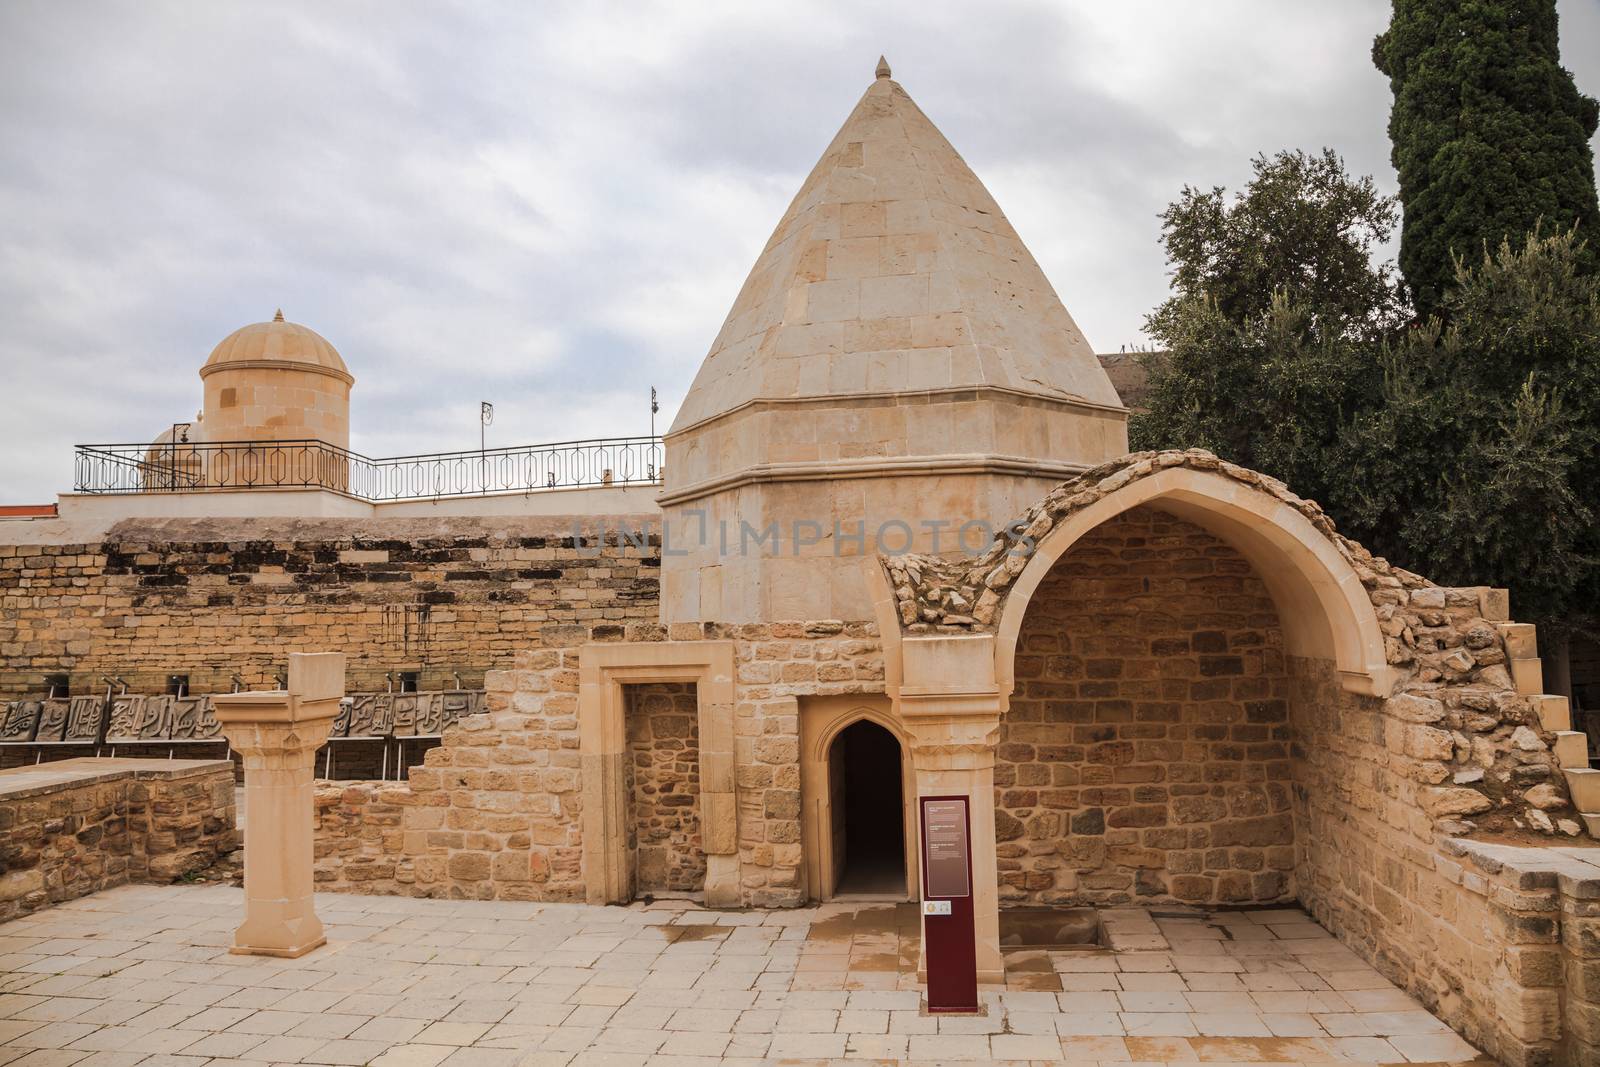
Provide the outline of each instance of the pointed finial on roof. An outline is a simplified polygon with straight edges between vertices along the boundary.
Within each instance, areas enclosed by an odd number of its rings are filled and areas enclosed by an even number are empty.
[[[876,78],[881,79],[887,79],[891,77],[891,71],[888,63],[885,57],[880,55],[875,71]]]
[[[276,310],[273,321],[277,322],[281,322],[285,321],[283,312],[280,308]]]

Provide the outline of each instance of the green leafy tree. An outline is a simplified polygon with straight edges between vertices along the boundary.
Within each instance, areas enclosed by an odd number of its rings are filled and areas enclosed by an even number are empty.
[[[1327,497],[1330,486],[1329,456],[1340,429],[1358,411],[1377,401],[1377,341],[1407,317],[1388,267],[1372,265],[1374,249],[1390,236],[1398,213],[1393,201],[1378,194],[1370,178],[1352,178],[1335,152],[1317,153],[1290,152],[1254,159],[1251,182],[1230,200],[1222,187],[1204,191],[1188,187],[1163,215],[1163,240],[1172,268],[1173,295],[1147,317],[1147,331],[1163,349],[1142,359],[1149,377],[1148,410],[1132,418],[1129,433],[1135,448],[1206,447],[1234,461],[1280,477],[1306,494]]]
[[[1389,78],[1394,97],[1389,128],[1404,214],[1398,262],[1414,302],[1425,314],[1441,310],[1455,276],[1455,257],[1473,263],[1507,239],[1517,245],[1542,222],[1547,231],[1564,231],[1576,225],[1591,242],[1579,255],[1581,270],[1596,270],[1600,222],[1590,141],[1600,121],[1600,104],[1579,92],[1570,73],[1560,65],[1556,0],[1394,0],[1391,27],[1374,41],[1373,62]]]
[[[1129,423],[1134,448],[1200,447],[1285,480],[1298,492],[1323,502],[1346,532],[1399,563],[1444,583],[1507,585],[1520,617],[1542,623],[1541,639],[1558,650],[1567,631],[1600,627],[1600,276],[1588,268],[1590,252],[1574,231],[1497,242],[1495,253],[1458,261],[1437,315],[1415,323],[1388,269],[1372,259],[1394,228],[1396,207],[1326,152],[1257,158],[1252,180],[1240,194],[1189,189],[1163,214],[1163,237],[1173,269],[1173,294],[1147,318],[1147,330],[1164,350],[1147,355],[1148,409]]]
[[[1443,302],[1444,319],[1407,332],[1384,350],[1382,403],[1360,414],[1343,432],[1337,464],[1350,474],[1337,508],[1339,520],[1378,551],[1441,582],[1502,585],[1511,588],[1519,617],[1542,623],[1541,638],[1561,639],[1571,628],[1594,629],[1600,602],[1600,514],[1596,473],[1600,468],[1600,279],[1584,269],[1586,250],[1571,232],[1550,236],[1530,235],[1518,249],[1506,241],[1472,268],[1462,264]]]

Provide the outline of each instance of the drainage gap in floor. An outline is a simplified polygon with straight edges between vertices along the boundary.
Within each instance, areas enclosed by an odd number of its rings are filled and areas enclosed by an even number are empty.
[[[1091,949],[1104,947],[1103,929],[1096,908],[1054,908],[1028,907],[1001,910],[999,914],[1000,945],[1002,949]]]

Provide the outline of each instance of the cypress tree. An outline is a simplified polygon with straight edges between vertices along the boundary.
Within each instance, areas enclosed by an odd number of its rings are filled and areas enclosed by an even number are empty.
[[[1600,104],[1577,90],[1572,74],[1560,65],[1556,0],[1394,0],[1390,29],[1375,39],[1373,57],[1378,69],[1389,77],[1394,98],[1389,128],[1404,214],[1398,263],[1419,313],[1440,310],[1445,292],[1455,281],[1455,256],[1474,266],[1506,241],[1519,248],[1531,231],[1564,232],[1577,224],[1583,270],[1594,271],[1600,252],[1600,220],[1590,141],[1600,119]]]

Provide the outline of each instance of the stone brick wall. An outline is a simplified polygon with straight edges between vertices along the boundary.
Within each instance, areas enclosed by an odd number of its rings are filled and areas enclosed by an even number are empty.
[[[659,546],[599,545],[595,522],[583,519],[576,541],[573,519],[459,517],[435,520],[245,519],[128,520],[118,524],[97,544],[0,545],[0,696],[37,695],[49,674],[69,673],[74,693],[98,690],[101,674],[121,675],[136,692],[164,692],[168,674],[187,674],[192,692],[229,692],[235,673],[252,689],[273,686],[287,650],[345,651],[350,691],[384,688],[385,671],[418,670],[423,689],[461,685],[478,686],[486,669],[509,667],[516,650],[547,645],[552,633],[613,629],[657,618]]]
[[[727,636],[736,639],[736,723],[735,776],[738,795],[738,834],[741,877],[748,906],[791,907],[804,903],[801,809],[799,697],[881,693],[885,690],[882,650],[874,625],[821,622],[722,627],[706,625],[706,637]]]
[[[318,781],[314,798],[314,876],[317,890],[393,893],[396,885],[415,879],[411,869],[402,870],[404,805],[413,798],[403,785],[373,782],[345,783]]]
[[[318,888],[434,897],[568,901],[584,900],[582,802],[577,698],[579,649],[568,645],[519,652],[513,669],[488,674],[490,712],[459,721],[403,785],[368,784],[325,791],[317,834]],[[803,902],[800,806],[798,696],[883,692],[884,669],[880,642],[872,625],[817,622],[734,626],[687,624],[672,627],[628,626],[620,639],[634,641],[732,639],[736,649],[735,768],[740,879],[746,906],[796,906]],[[387,823],[397,809],[400,818],[399,851]]]
[[[658,683],[626,686],[625,725],[628,748],[626,787],[629,795],[628,825],[630,858],[637,894],[690,893],[703,889],[706,869],[700,826],[700,754],[696,690],[693,684]]]
[[[1586,1033],[1588,1056],[1600,1047],[1600,923],[1594,919],[1600,894],[1600,867],[1578,899],[1561,899],[1554,870],[1567,861],[1565,850],[1487,845],[1437,836],[1431,810],[1440,796],[1511,829],[1527,780],[1517,784],[1517,769],[1543,767],[1516,761],[1523,753],[1507,740],[1522,723],[1514,706],[1500,723],[1483,691],[1442,687],[1400,693],[1386,701],[1346,692],[1327,663],[1289,659],[1296,743],[1296,879],[1300,901],[1323,925],[1480,1047],[1510,1066],[1590,1062],[1553,1054]],[[1481,867],[1460,858],[1467,852],[1490,856],[1498,849],[1521,856],[1525,874],[1501,879],[1496,863]],[[1469,625],[1476,612],[1462,591],[1451,591],[1452,610]],[[1435,783],[1467,780],[1499,798],[1503,816],[1479,790]],[[1563,958],[1561,944],[1570,939],[1582,964]],[[1579,1007],[1564,1017],[1562,1002],[1574,998]],[[1573,848],[1572,853],[1600,856],[1600,849]]]
[[[1294,839],[1287,674],[1275,606],[1245,558],[1213,534],[1154,508],[1138,507],[1099,527],[1056,563],[1031,600],[1018,642],[1015,693],[1001,726],[995,774],[996,833],[1003,904],[1125,903],[1131,900],[1236,903],[1279,901],[1293,897]]]
[[[125,761],[118,759],[65,761],[37,771],[0,775],[0,922],[45,906],[131,882],[167,883],[182,875],[203,869],[238,846],[232,766],[222,761]]]

